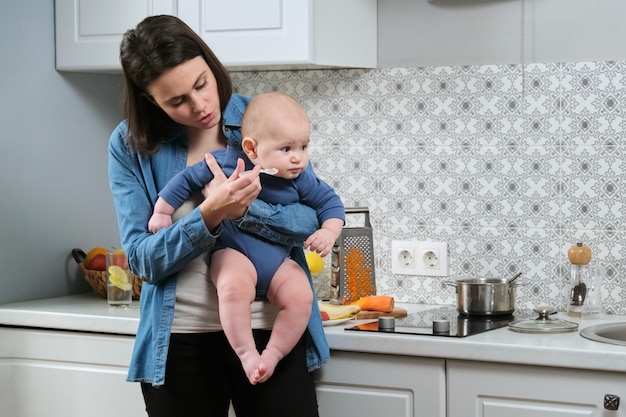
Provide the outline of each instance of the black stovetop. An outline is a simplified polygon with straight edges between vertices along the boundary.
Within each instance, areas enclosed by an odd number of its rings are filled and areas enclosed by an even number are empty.
[[[395,330],[378,330],[378,321],[370,322],[346,328],[347,331],[361,331],[390,334],[388,333],[448,337],[465,337],[491,330],[507,326],[512,321],[518,319],[535,317],[537,315],[531,310],[516,310],[513,314],[505,315],[465,315],[459,314],[455,306],[443,306],[411,314],[405,317],[395,319]],[[433,320],[448,320],[450,325],[449,332],[438,333],[433,331]]]

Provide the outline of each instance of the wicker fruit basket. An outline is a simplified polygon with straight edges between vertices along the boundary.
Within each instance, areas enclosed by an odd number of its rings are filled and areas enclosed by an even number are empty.
[[[86,253],[80,249],[76,248],[71,252],[74,259],[77,263],[82,272],[85,279],[90,285],[94,291],[102,297],[107,298],[107,272],[105,271],[89,269],[85,266]],[[142,280],[129,271],[126,271],[129,278],[133,283],[132,297],[134,300],[138,300],[141,292]]]

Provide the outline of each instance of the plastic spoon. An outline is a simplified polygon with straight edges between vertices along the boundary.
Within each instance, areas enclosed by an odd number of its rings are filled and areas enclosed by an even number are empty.
[[[278,169],[274,168],[261,168],[259,172],[263,174],[272,175],[274,175],[278,173]],[[240,173],[240,176],[246,175],[248,172],[249,171],[244,171]]]

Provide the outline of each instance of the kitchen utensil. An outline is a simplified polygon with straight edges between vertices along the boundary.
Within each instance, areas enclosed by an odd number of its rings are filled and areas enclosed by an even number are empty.
[[[349,304],[358,300],[363,297],[376,294],[373,247],[373,237],[368,208],[364,207],[345,208],[346,215],[363,214],[363,227],[344,227],[332,250],[331,259],[330,302],[334,304]]]
[[[550,316],[557,313],[557,312],[550,307],[542,306],[534,309],[534,311],[540,316],[534,319],[524,319],[512,321],[509,325],[510,330],[523,333],[561,333],[574,331],[578,329],[578,324],[565,320],[551,318]]]
[[[519,272],[519,273],[515,275],[515,276],[508,280],[509,283],[512,283],[513,282],[522,275],[522,272]]]
[[[456,287],[457,301],[457,308],[459,313],[473,315],[503,315],[512,314],[515,309],[516,289],[519,285],[515,282],[511,283],[507,278],[472,278],[470,279],[462,279],[455,282],[456,283],[448,282],[444,284]]]
[[[570,280],[571,286],[570,303],[568,307],[568,315],[574,317],[580,317],[587,293],[588,289],[587,284],[589,277],[589,262],[592,256],[592,250],[580,242],[568,249],[568,258],[570,262]]]

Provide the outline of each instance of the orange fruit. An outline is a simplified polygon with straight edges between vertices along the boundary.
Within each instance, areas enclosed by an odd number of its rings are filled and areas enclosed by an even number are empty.
[[[101,247],[95,247],[89,251],[86,255],[85,260],[85,264],[89,264],[94,257],[99,254],[105,255],[108,251],[108,249]]]

